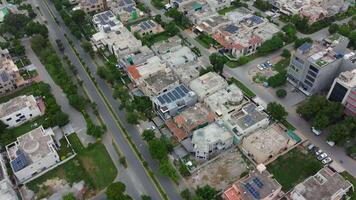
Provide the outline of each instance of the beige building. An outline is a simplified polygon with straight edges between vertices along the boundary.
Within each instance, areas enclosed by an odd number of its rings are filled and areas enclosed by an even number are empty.
[[[162,71],[158,71],[157,73],[152,74],[147,77],[140,80],[138,85],[141,91],[147,96],[152,97],[156,96],[173,88],[179,85],[179,80],[172,71],[171,69],[167,68],[166,69]]]
[[[15,89],[25,83],[23,79],[20,75],[19,71],[17,67],[14,63],[7,49],[0,49],[0,95],[3,95]]]
[[[164,30],[161,25],[152,20],[145,20],[147,21],[143,21],[131,27],[131,32],[135,33],[136,32],[140,35],[142,36],[152,34],[156,34],[164,31]]]
[[[103,11],[107,9],[107,4],[106,0],[79,0],[79,8],[81,9],[87,13],[95,13]]]
[[[190,82],[189,86],[193,91],[197,93],[199,100],[202,101],[208,96],[218,91],[227,87],[228,85],[227,81],[222,77],[216,73],[214,72],[210,72],[208,73],[203,75],[195,79]]]

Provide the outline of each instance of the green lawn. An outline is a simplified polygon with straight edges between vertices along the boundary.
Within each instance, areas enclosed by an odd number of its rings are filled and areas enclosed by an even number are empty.
[[[252,92],[249,88],[242,83],[236,79],[235,78],[231,78],[229,81],[232,83],[233,83],[239,87],[246,96],[250,98],[254,98],[256,95],[256,94]]]
[[[159,33],[151,35],[146,35],[139,38],[143,43],[144,44],[150,47],[151,46],[156,43],[162,41],[166,40],[171,37],[168,33],[164,31],[164,32]]]
[[[303,153],[300,149],[296,148],[286,154],[280,157],[276,160],[267,166],[268,171],[273,174],[274,178],[282,185],[282,191],[286,192],[293,188],[297,184],[301,182],[310,176],[318,172],[323,166],[315,157],[314,155],[307,153],[308,154]]]
[[[209,48],[214,45],[218,45],[218,43],[211,37],[207,35],[201,34],[194,39],[199,42],[204,48]]]
[[[80,150],[75,158],[69,161],[50,171],[36,179],[28,183],[27,186],[36,193],[42,194],[47,188],[40,187],[41,184],[47,180],[52,179],[56,177],[67,180],[70,183],[78,182],[79,181],[84,180],[89,188],[93,191],[99,191],[103,189],[113,182],[117,174],[117,170],[109,155],[106,150],[104,145],[100,143],[93,144],[86,148],[82,146],[76,134],[71,134],[69,137],[70,142],[71,142],[74,149]]]
[[[73,153],[72,149],[67,142],[67,140],[63,137],[60,141],[61,147],[60,145],[60,149],[58,153],[61,160],[65,160],[68,157],[72,155],[73,155]]]
[[[352,176],[352,175],[345,171],[346,172],[342,172],[341,174],[345,179],[350,181],[353,185],[355,188],[356,186],[356,178]],[[353,193],[351,190],[349,194],[351,197],[351,199],[349,200],[356,200],[356,189],[354,189]]]
[[[222,9],[218,11],[219,15],[224,15],[229,12],[234,11],[236,8],[237,10],[237,7],[233,5]]]

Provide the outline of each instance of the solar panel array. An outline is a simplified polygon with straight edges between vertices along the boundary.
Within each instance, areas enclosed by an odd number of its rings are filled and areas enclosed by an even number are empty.
[[[143,30],[147,30],[155,27],[157,25],[150,20],[147,21],[145,21],[140,24],[141,29]]]
[[[253,182],[260,188],[262,188],[264,185],[259,178],[258,179],[257,177],[253,179]]]
[[[185,97],[188,92],[189,94],[189,90],[183,85],[179,85],[173,89],[164,93],[157,97],[158,100],[161,104],[170,103]]]
[[[19,171],[24,168],[28,165],[28,161],[25,154],[20,150],[17,150],[16,153],[17,157],[12,161],[11,162],[12,167],[15,172]]]
[[[229,25],[225,28],[225,32],[226,31],[230,33],[235,33],[238,29],[238,27],[233,25]]]
[[[9,80],[9,76],[8,76],[7,72],[3,71],[0,75],[2,83],[3,82],[7,82]]]
[[[245,184],[245,189],[252,194],[252,196],[256,199],[260,199],[260,195],[258,191],[256,191],[254,187],[249,183]]]
[[[259,24],[263,22],[263,20],[258,16],[255,15],[251,17],[250,20],[257,24]]]

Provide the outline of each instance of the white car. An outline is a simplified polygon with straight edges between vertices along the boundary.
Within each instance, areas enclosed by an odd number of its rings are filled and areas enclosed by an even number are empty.
[[[309,144],[311,145],[307,145],[309,146],[307,147],[310,152],[315,146],[314,144]]]
[[[318,156],[324,152],[320,149],[316,151],[315,154],[316,155]]]
[[[326,158],[322,160],[322,163],[325,165],[332,162],[332,159],[330,157],[326,157]]]
[[[262,71],[265,69],[259,64],[258,66],[257,64],[257,68]]]
[[[320,154],[317,158],[318,160],[322,160],[328,156],[326,153],[324,153]]]
[[[314,128],[313,126],[311,129],[314,134],[318,136],[322,133],[322,131]]]
[[[335,143],[334,141],[326,141],[327,144],[332,147],[336,144]]]

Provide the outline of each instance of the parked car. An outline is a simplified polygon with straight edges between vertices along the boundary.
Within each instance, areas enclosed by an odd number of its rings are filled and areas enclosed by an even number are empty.
[[[172,7],[169,3],[164,5],[164,9],[167,11],[171,9]]]
[[[330,157],[326,157],[326,158],[322,160],[322,162],[324,165],[328,164],[332,162],[332,159]]]
[[[259,64],[258,63],[257,68],[262,71],[265,69]]]
[[[309,151],[312,151],[315,146],[314,144],[309,144],[307,148]]]
[[[311,129],[314,134],[318,136],[321,135],[322,131],[317,129],[314,128],[316,127],[312,127]]]
[[[326,153],[323,153],[321,154],[316,158],[321,161],[322,160],[328,156]]]
[[[315,151],[315,155],[319,156],[319,155],[323,153],[324,152],[320,149],[319,149]]]
[[[327,144],[332,147],[336,144],[335,143],[334,141],[326,141]]]
[[[65,48],[63,45],[62,41],[59,39],[55,40],[57,45],[57,46],[61,52],[63,52]]]

